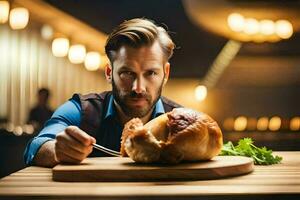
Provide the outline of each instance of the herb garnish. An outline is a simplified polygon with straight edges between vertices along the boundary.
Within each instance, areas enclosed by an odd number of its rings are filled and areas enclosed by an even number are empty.
[[[265,147],[260,148],[255,146],[252,139],[250,138],[243,138],[245,139],[240,139],[237,145],[235,147],[231,141],[228,142],[223,145],[221,153],[218,155],[224,156],[228,155],[233,156],[243,156],[252,157],[255,165],[268,165],[280,163],[282,159],[282,157],[272,155],[272,150],[269,150]]]

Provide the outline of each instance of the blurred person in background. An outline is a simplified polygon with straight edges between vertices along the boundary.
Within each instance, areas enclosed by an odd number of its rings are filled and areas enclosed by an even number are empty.
[[[50,91],[46,88],[42,88],[38,90],[38,92],[37,96],[38,100],[37,105],[33,107],[30,111],[27,124],[32,124],[34,127],[35,131],[39,131],[44,125],[46,121],[50,119],[53,113],[53,112],[49,106],[48,102],[50,95]]]

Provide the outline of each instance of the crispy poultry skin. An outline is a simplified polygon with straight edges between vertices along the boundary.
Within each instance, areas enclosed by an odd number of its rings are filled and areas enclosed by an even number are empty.
[[[121,156],[128,156],[135,161],[141,163],[162,163],[175,164],[184,161],[195,161],[208,160],[219,154],[223,144],[222,133],[217,123],[210,117],[206,114],[195,111],[191,109],[183,108],[176,108],[169,112],[164,114],[150,121],[144,125],[139,118],[135,118],[126,123],[122,133],[121,150]]]

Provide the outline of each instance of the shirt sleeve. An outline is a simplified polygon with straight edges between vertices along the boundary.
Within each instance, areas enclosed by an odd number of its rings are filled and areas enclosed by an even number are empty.
[[[24,160],[26,164],[27,165],[31,165],[33,164],[33,160],[40,147],[46,142],[50,140],[54,140],[56,136],[56,134],[62,131],[67,127],[71,125],[78,126],[80,125],[81,119],[81,108],[80,103],[73,99],[71,99],[62,105],[56,110],[52,116],[46,123],[44,127],[39,134],[35,137],[28,143],[24,153]]]

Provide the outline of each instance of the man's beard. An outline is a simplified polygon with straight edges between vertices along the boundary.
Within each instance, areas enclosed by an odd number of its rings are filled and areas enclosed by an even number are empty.
[[[112,80],[112,92],[115,100],[122,110],[125,115],[132,118],[137,117],[141,118],[147,115],[153,108],[159,99],[161,95],[163,85],[163,81],[162,83],[159,88],[159,89],[156,94],[158,94],[157,95],[154,101],[152,99],[151,95],[150,95],[145,92],[139,94],[134,91],[126,92],[120,91],[115,84],[113,77]],[[130,99],[133,99],[131,98],[145,100],[147,103],[147,105],[140,108],[135,107],[129,104]]]

